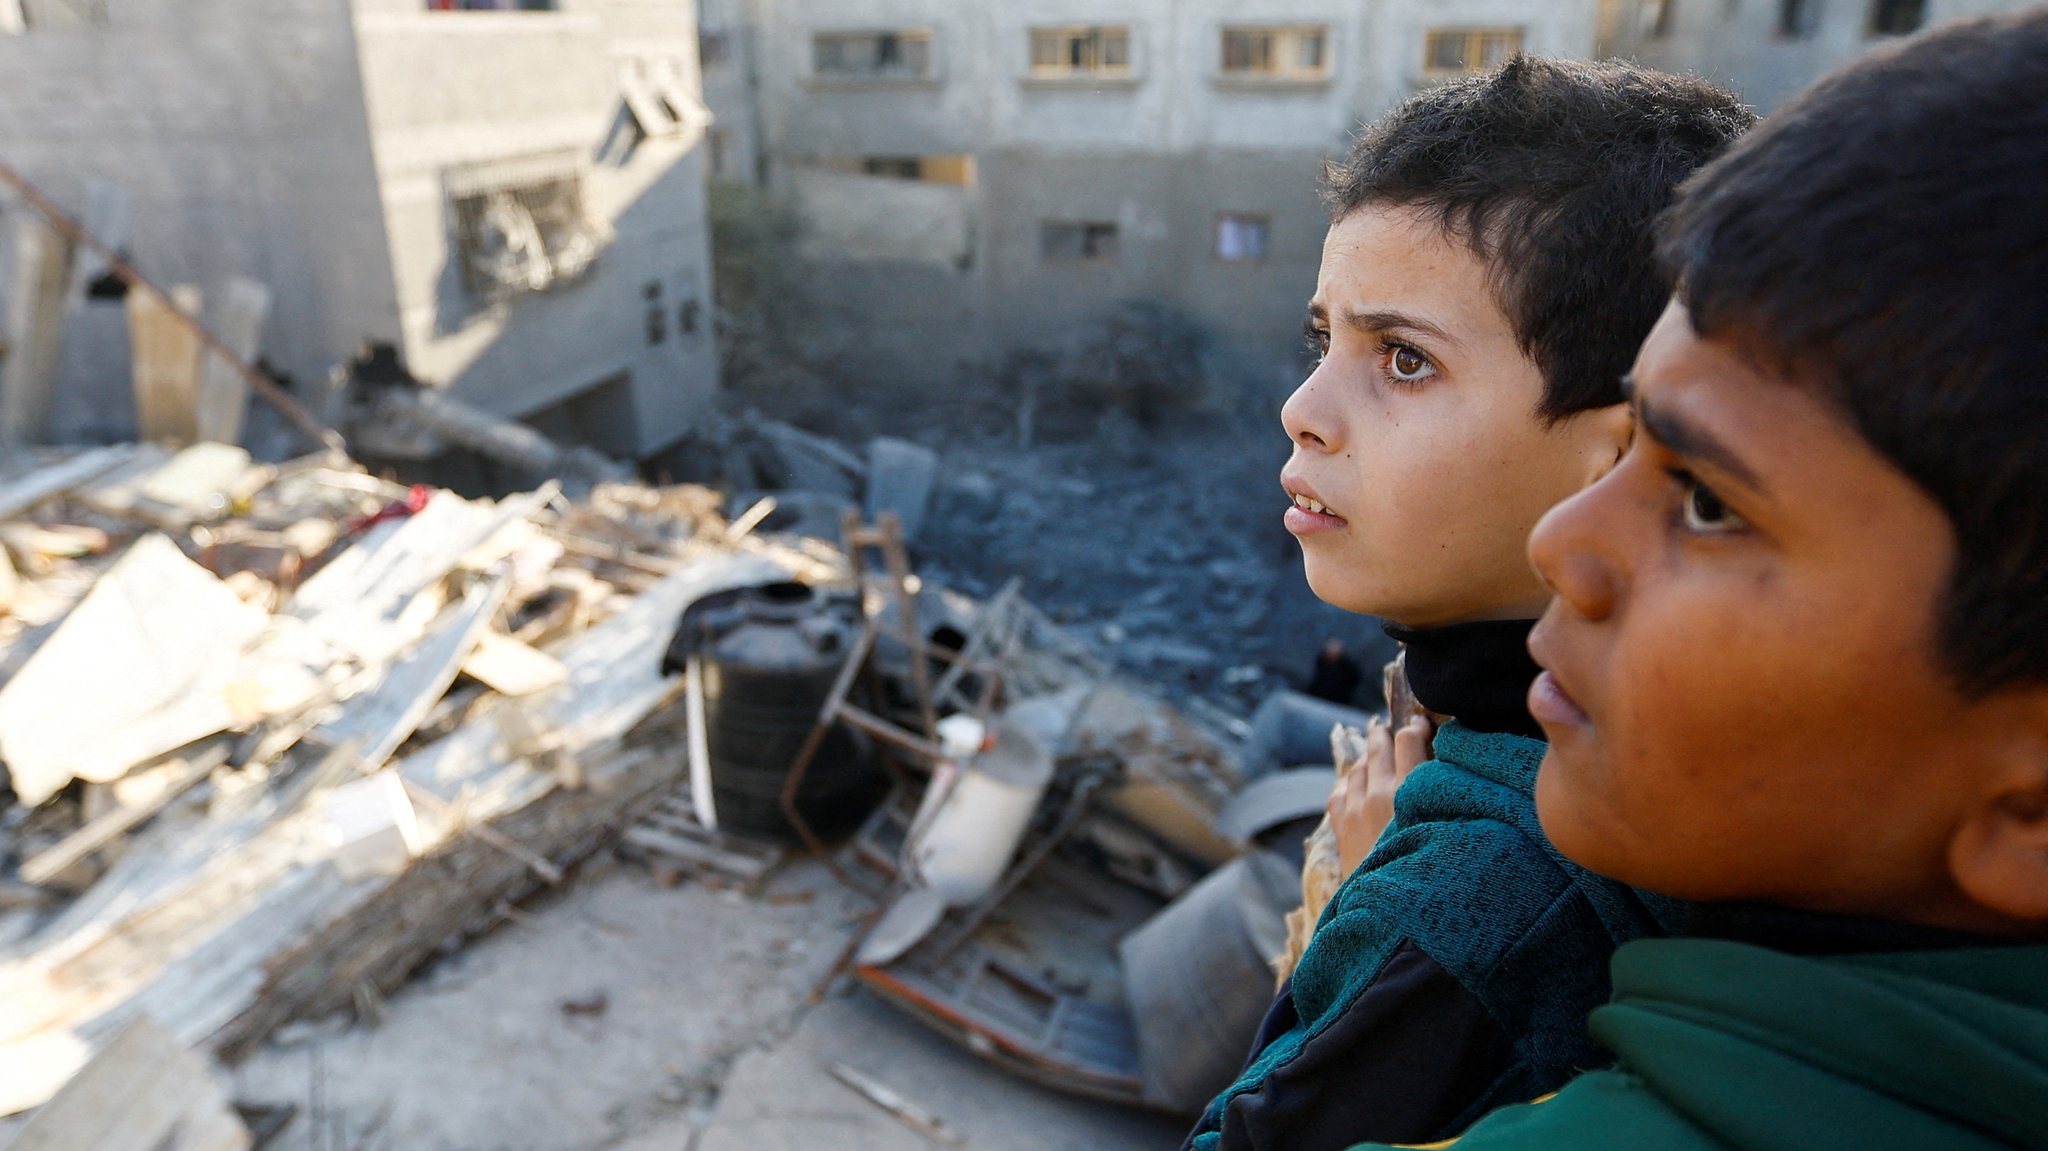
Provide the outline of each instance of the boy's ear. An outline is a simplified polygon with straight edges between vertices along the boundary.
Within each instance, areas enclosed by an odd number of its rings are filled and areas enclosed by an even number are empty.
[[[1634,413],[1628,404],[1619,403],[1582,412],[1575,417],[1581,424],[1579,435],[1583,436],[1584,454],[1588,469],[1581,486],[1589,486],[1604,476],[1616,466],[1631,444],[1634,431]]]
[[[2024,687],[2011,691],[2018,697],[2005,701],[2015,708],[2007,738],[2000,739],[1986,790],[1966,814],[1950,843],[1949,862],[1954,881],[1978,908],[2033,929],[2029,934],[2048,934],[2048,687]]]

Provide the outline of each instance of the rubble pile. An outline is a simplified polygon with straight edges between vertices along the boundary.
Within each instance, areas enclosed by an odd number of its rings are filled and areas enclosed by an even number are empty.
[[[0,1114],[71,1115],[62,1091],[141,1074],[107,1054],[169,1045],[236,1063],[289,1021],[345,1013],[374,1022],[382,999],[427,961],[519,912],[515,904],[605,846],[657,868],[757,891],[797,839],[765,843],[772,804],[722,830],[714,800],[741,780],[710,777],[720,715],[759,724],[764,701],[729,697],[738,668],[688,638],[749,636],[775,662],[798,650],[825,700],[780,704],[783,738],[839,731],[886,773],[887,795],[842,845],[820,841],[796,801],[816,738],[788,765],[782,811],[835,875],[872,899],[874,911],[834,968],[985,1057],[1060,1088],[1166,1110],[1185,1110],[1193,1046],[1163,1039],[1202,1007],[1186,988],[1139,999],[1163,974],[1118,955],[1121,942],[1162,914],[1176,917],[1151,937],[1214,936],[1234,948],[1231,984],[1199,991],[1262,1002],[1270,987],[1264,940],[1287,906],[1228,894],[1299,866],[1269,849],[1320,797],[1234,828],[1228,810],[1255,766],[1218,724],[1167,705],[1032,606],[1015,580],[982,599],[912,574],[903,543],[943,498],[936,452],[880,439],[864,455],[760,421],[732,442],[766,486],[794,458],[820,474],[766,498],[690,485],[598,483],[571,499],[555,484],[492,501],[383,480],[334,453],[263,465],[232,446],[128,446],[21,456],[0,469],[0,753],[14,802],[0,806]]]
[[[864,452],[838,439],[752,413],[707,424],[678,456],[680,475],[725,483],[735,492],[730,511],[772,494],[781,504],[769,527],[833,536],[844,508],[901,510],[925,578],[975,596],[989,597],[1015,577],[1031,600],[1112,666],[1173,689],[1179,698],[1245,719],[1275,687],[1300,681],[1325,637],[1338,636],[1370,667],[1392,657],[1391,643],[1371,622],[1317,601],[1303,579],[1298,546],[1280,525],[1277,473],[1286,456],[1284,439],[1265,452],[1239,428],[1207,425],[1179,430],[1169,439],[1146,435],[1127,423],[1090,441],[1021,447],[1007,440],[961,435],[934,449],[880,436]],[[913,480],[907,496],[881,493],[869,473],[907,451],[928,457],[906,469]],[[900,464],[884,480],[906,473]]]
[[[362,1015],[434,952],[492,924],[527,890],[563,881],[565,868],[609,840],[626,812],[676,776],[679,681],[660,674],[660,657],[685,606],[710,592],[767,579],[830,579],[844,572],[839,553],[810,541],[762,539],[733,530],[710,489],[604,484],[572,503],[551,488],[490,502],[390,484],[330,455],[267,466],[216,443],[174,452],[148,445],[13,457],[0,477],[0,751],[16,801],[1,815],[0,1114],[41,1105],[134,1018],[149,1015],[179,1043],[235,1059],[287,1020],[350,1008]]]

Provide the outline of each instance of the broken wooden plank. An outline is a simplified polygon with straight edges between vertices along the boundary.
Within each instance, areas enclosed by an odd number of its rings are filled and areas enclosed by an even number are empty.
[[[152,291],[131,291],[126,298],[133,362],[133,378],[139,433],[142,439],[182,445],[195,441],[202,340],[190,318],[198,315],[204,300],[198,286],[181,283],[171,288],[169,303]]]
[[[505,581],[493,580],[473,588],[408,656],[391,666],[377,686],[347,701],[339,718],[315,730],[316,737],[329,748],[351,742],[361,747],[359,765],[365,772],[379,768],[418,727],[449,688],[477,640],[505,600]]]
[[[111,843],[163,809],[226,761],[229,748],[224,742],[208,751],[182,762],[170,773],[160,794],[149,802],[115,808],[90,821],[54,845],[24,861],[20,868],[20,878],[30,884],[45,884],[77,863]]]
[[[202,365],[195,422],[195,433],[200,440],[232,444],[240,441],[249,394],[249,382],[238,365],[209,350]],[[214,332],[243,363],[255,363],[262,331],[271,307],[271,293],[262,283],[245,277],[234,277],[227,282],[214,323]]]
[[[436,492],[417,514],[379,524],[301,585],[285,608],[286,613],[309,622],[321,637],[369,664],[384,663],[416,638],[425,620],[415,618],[420,597],[459,565],[481,566],[519,546],[519,540],[506,529],[537,514],[560,489],[552,484],[535,492],[508,498],[494,506],[471,502],[449,492]]]
[[[45,501],[87,484],[127,463],[135,453],[135,447],[123,445],[91,450],[0,485],[0,519],[11,519]]]
[[[476,644],[460,670],[493,690],[508,696],[523,697],[555,686],[567,680],[569,670],[556,658],[500,632],[487,629],[478,635]]]
[[[25,1124],[10,1147],[17,1151],[246,1151],[252,1140],[202,1057],[181,1047],[165,1029],[146,1015],[135,1019]]]
[[[174,457],[170,449],[155,443],[124,445],[127,456],[121,462],[76,487],[70,494],[77,502],[101,511],[124,516],[133,515],[142,485]]]
[[[134,543],[0,692],[0,755],[9,765],[15,790],[25,804],[40,805],[74,778],[107,783],[143,763],[234,725],[236,718],[227,693],[242,654],[264,632],[267,614],[242,602],[223,582],[186,558],[167,537],[153,534]]]
[[[623,836],[627,842],[692,866],[709,868],[749,883],[760,880],[781,861],[781,852],[778,848],[740,847],[716,833],[707,833],[693,822],[651,814],[641,823],[627,830]]]

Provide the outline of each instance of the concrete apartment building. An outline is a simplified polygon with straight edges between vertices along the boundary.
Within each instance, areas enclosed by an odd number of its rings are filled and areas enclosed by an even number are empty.
[[[624,456],[644,455],[680,437],[717,387],[713,340],[696,11],[685,0],[0,0],[0,158],[127,253],[154,282],[197,284],[211,301],[232,277],[254,278],[271,292],[260,351],[314,405],[330,370],[369,340],[393,344],[414,377],[470,404]],[[123,308],[92,288],[102,268],[80,253],[62,287],[66,322],[48,395],[10,400],[12,438],[115,439],[134,434]],[[0,200],[0,240],[20,258],[37,255],[33,214]],[[34,277],[0,277],[20,297]]]
[[[1055,346],[1123,299],[1150,298],[1176,304],[1237,355],[1235,367],[1281,379],[1298,370],[1300,317],[1314,282],[1326,217],[1315,190],[1322,159],[1343,150],[1359,125],[1423,86],[1498,62],[1514,51],[1585,58],[1594,52],[1598,0],[702,0],[707,96],[716,117],[710,149],[717,179],[757,183],[796,205],[820,318],[806,325],[849,370],[941,387],[965,364],[993,364],[1007,348]]]
[[[1823,73],[1886,40],[1948,19],[2025,8],[2039,0],[1602,0],[1600,54],[1624,56],[1654,67],[1694,73],[1732,88],[1761,111],[1768,112]]]

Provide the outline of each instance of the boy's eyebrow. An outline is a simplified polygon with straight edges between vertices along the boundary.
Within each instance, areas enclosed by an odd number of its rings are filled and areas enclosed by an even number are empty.
[[[1389,310],[1377,310],[1361,312],[1347,312],[1344,317],[1345,325],[1359,332],[1402,330],[1418,333],[1455,346],[1463,346],[1461,342],[1444,329],[1430,322],[1408,314]]]
[[[1674,414],[1652,406],[1641,396],[1632,375],[1623,375],[1621,382],[1623,395],[1631,407],[1641,428],[1654,440],[1676,454],[1703,461],[1754,489],[1762,491],[1764,486],[1754,469],[1744,462],[1737,453],[1706,431]]]

